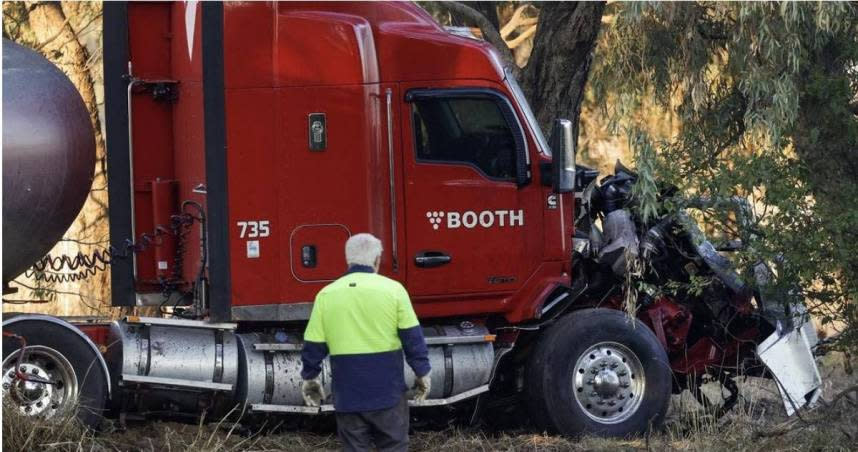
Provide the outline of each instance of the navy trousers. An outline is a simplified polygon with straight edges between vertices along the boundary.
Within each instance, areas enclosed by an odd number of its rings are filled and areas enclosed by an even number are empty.
[[[348,452],[357,451],[369,451],[373,445],[381,452],[394,451],[408,451],[409,409],[404,393],[399,403],[391,408],[381,410],[347,413],[336,413],[338,436],[343,444],[344,450]]]

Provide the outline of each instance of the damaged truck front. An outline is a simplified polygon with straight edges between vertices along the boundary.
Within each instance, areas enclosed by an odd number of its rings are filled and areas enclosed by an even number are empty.
[[[639,199],[631,194],[639,176],[617,162],[614,174],[603,178],[597,184],[598,172],[578,166],[578,207],[574,243],[575,272],[573,278],[579,288],[576,304],[602,308],[606,307],[630,313],[652,330],[667,355],[673,375],[673,392],[689,389],[704,406],[713,406],[699,387],[706,382],[719,382],[730,393],[715,411],[721,416],[736,403],[739,393],[735,376],[771,377],[776,383],[789,416],[802,407],[813,407],[821,393],[821,378],[813,356],[819,340],[798,288],[787,284],[776,284],[773,268],[778,262],[757,262],[745,271],[738,271],[726,254],[748,248],[740,239],[716,245],[705,236],[693,218],[693,210],[718,208],[730,211],[746,241],[754,238],[752,211],[746,200],[738,198],[719,200],[683,198],[674,187],[659,187],[656,213],[645,221]],[[664,207],[670,199],[671,209]]]

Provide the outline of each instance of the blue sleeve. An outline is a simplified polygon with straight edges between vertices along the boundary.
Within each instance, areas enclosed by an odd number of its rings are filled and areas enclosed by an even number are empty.
[[[430,372],[431,368],[428,357],[428,351],[421,326],[418,325],[410,328],[399,329],[398,332],[403,348],[407,363],[418,377],[422,377],[426,375]]]
[[[326,343],[320,342],[305,341],[304,344],[301,355],[303,368],[302,366],[301,377],[306,380],[313,379],[321,373],[321,363],[328,354],[328,349]]]

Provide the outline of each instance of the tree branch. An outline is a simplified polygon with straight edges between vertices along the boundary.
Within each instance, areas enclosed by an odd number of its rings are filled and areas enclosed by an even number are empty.
[[[858,385],[853,385],[843,390],[833,397],[830,402],[825,402],[824,400],[820,399],[823,405],[827,407],[831,407],[838,403],[841,399],[845,399],[851,403],[855,404],[854,403],[850,396],[851,393],[858,393]]]
[[[524,11],[530,7],[530,5],[523,5],[516,9],[510,19],[500,30],[500,35],[505,39],[518,27],[526,24],[528,25],[534,25],[538,22],[536,18],[523,18]]]
[[[84,295],[83,293],[77,292],[66,291],[44,287],[45,288],[31,286],[17,279],[10,282],[29,290],[48,292],[63,295],[69,295],[78,297],[82,304],[91,310],[101,314],[102,308],[109,309],[113,307],[105,300],[92,296]],[[94,306],[85,301],[88,298],[99,303],[99,306]],[[31,300],[16,300],[19,302],[12,301],[13,304],[25,304],[21,301],[27,302],[31,302]],[[36,300],[36,303],[40,303],[41,301]],[[2,301],[7,302],[7,299]]]
[[[66,17],[63,23],[59,26],[54,34],[39,44],[34,50],[40,52],[46,46],[55,40],[65,31],[64,28],[68,25],[70,21],[70,17]],[[37,4],[33,7],[38,6]]]
[[[65,45],[75,40],[80,41],[80,37],[88,33],[87,29],[97,20],[103,16],[100,12],[93,15],[86,24],[82,25],[79,29],[75,29],[75,27],[69,22],[70,16],[68,16],[65,22],[70,25],[69,27],[72,31],[72,36],[67,40],[57,47],[60,48],[65,47]],[[41,47],[42,47],[50,42],[44,42]],[[85,66],[85,68],[88,66],[88,62]]]
[[[507,44],[510,49],[514,49],[530,38],[536,33],[537,27],[535,24],[521,33],[515,38],[507,42]]]
[[[481,31],[486,41],[493,45],[500,55],[503,60],[504,66],[512,71],[517,79],[519,75],[519,69],[515,62],[513,54],[502,38],[499,32],[483,14],[471,7],[459,2],[452,1],[442,3],[450,11],[473,21]]]

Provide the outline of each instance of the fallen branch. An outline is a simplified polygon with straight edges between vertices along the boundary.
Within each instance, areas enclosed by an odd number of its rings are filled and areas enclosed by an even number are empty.
[[[792,419],[787,421],[772,429],[764,431],[756,431],[753,436],[756,439],[760,438],[775,437],[783,435],[800,427],[804,426],[804,424],[799,423],[797,419]]]
[[[848,394],[854,393],[858,393],[858,385],[853,385],[840,392],[832,398],[831,402],[826,402],[825,400],[819,399],[822,404],[827,408],[835,406],[840,400],[844,398],[852,404],[856,403]]]
[[[820,415],[811,420],[807,420],[800,417],[791,419],[779,425],[772,429],[763,431],[758,431],[754,433],[754,438],[759,438],[774,437],[783,435],[799,428],[820,424],[822,422],[829,422],[832,416],[824,415]],[[844,399],[853,404],[855,403],[849,395],[852,393],[858,393],[858,385],[854,385],[847,388],[835,395],[830,402],[820,399],[820,403],[827,409],[831,409],[840,401]],[[844,432],[846,436],[851,438],[850,434]]]

